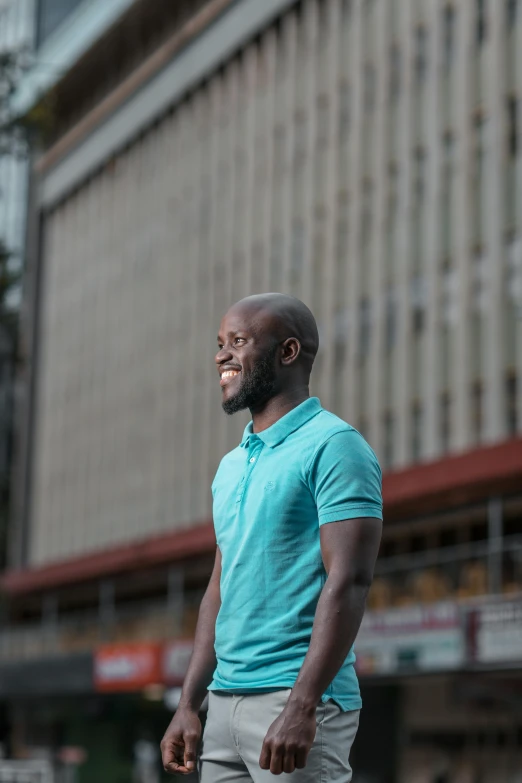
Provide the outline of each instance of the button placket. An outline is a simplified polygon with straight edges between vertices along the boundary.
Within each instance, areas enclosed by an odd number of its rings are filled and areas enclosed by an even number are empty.
[[[263,447],[262,442],[258,441],[249,451],[247,459],[246,468],[238,488],[236,499],[236,503],[240,503],[243,497],[246,484],[257,462],[259,454]]]

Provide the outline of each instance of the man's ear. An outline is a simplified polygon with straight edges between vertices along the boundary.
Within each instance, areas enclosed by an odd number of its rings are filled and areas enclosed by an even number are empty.
[[[289,366],[295,362],[301,353],[301,346],[300,342],[297,338],[291,337],[284,341],[281,345],[281,363],[285,366]]]

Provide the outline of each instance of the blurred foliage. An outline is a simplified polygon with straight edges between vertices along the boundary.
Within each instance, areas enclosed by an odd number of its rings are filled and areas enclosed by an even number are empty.
[[[27,53],[23,50],[16,50],[12,51],[5,51],[0,53],[0,155],[26,156],[28,150],[27,131],[24,123],[18,120],[11,111],[11,98],[15,92],[20,79],[27,65]]]
[[[12,306],[12,294],[19,288],[21,281],[21,274],[19,270],[14,270],[10,265],[11,255],[3,242],[0,239],[0,327],[9,337],[14,346],[16,341],[18,324],[18,308]]]
[[[52,128],[54,113],[53,109],[54,101],[52,93],[33,107],[22,117],[15,115],[12,110],[12,99],[25,72],[33,66],[33,56],[26,47],[15,50],[0,52],[0,156],[7,155],[18,157],[26,157],[37,139],[47,134]]]
[[[3,400],[2,410],[0,412],[0,437],[4,442],[0,445],[8,454],[5,469],[0,469],[0,569],[6,566],[7,536],[10,514],[11,464],[13,425],[13,400],[15,369],[17,362],[19,309],[17,305],[13,306],[13,294],[20,286],[20,271],[14,271],[10,265],[10,254],[4,244],[0,241],[0,356],[1,384],[5,387],[0,389],[0,394]]]
[[[10,515],[10,495],[11,485],[13,426],[13,407],[15,375],[20,356],[18,335],[19,329],[19,313],[22,260],[15,257],[0,237],[0,450],[2,457],[0,468],[0,569],[6,566],[7,537]],[[42,103],[29,111],[25,116],[17,116],[14,112],[12,99],[24,74],[34,65],[33,55],[25,46],[14,50],[0,52],[0,157],[7,156],[18,158],[27,158],[32,147],[51,125],[52,112],[48,108],[51,104]]]

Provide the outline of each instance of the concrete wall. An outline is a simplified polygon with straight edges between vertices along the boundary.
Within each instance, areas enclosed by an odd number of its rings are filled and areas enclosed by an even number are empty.
[[[388,468],[505,438],[522,424],[521,396],[512,379],[522,377],[522,333],[516,314],[521,302],[520,196],[521,192],[520,104],[508,100],[521,86],[522,9],[512,21],[504,18],[504,4],[493,4],[482,28],[472,0],[454,0],[452,14],[437,0],[305,0],[230,60],[225,67],[91,175],[84,183],[55,202],[45,218],[44,277],[30,551],[30,562],[41,563],[200,521],[210,514],[209,486],[220,456],[237,442],[245,419],[227,421],[219,408],[220,395],[212,359],[220,314],[237,298],[256,291],[283,290],[300,296],[311,306],[321,327],[322,347],[314,375],[314,390],[325,404],[364,432]],[[518,146],[508,143],[511,129],[518,135]],[[65,163],[73,167],[81,147]]]

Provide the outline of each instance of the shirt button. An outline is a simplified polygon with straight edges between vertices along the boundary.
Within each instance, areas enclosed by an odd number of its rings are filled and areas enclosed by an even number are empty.
[[[250,463],[254,463],[256,458],[255,457],[251,457],[253,458],[250,458]]]

